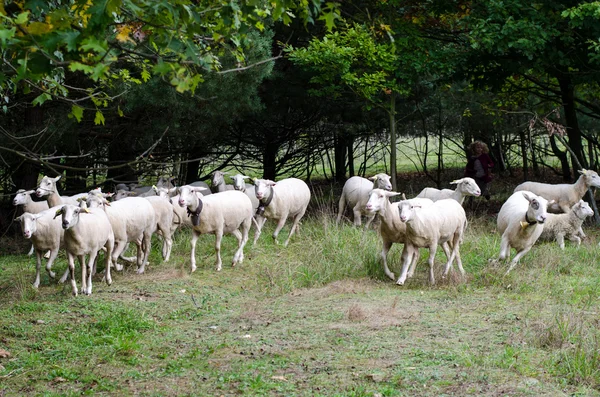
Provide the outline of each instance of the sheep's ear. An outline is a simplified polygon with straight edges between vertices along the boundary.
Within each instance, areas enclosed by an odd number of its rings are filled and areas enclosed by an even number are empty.
[[[407,200],[406,196],[403,192],[401,195],[401,197],[403,201]]]
[[[248,176],[242,175],[242,177],[244,180],[248,179],[252,179],[250,180],[254,179]]]
[[[551,205],[556,203],[556,200],[553,199],[549,201],[548,200],[547,207]]]
[[[270,180],[266,180],[267,185],[270,186],[276,186],[276,182]]]
[[[399,195],[404,195],[403,193],[390,191],[384,191],[384,195],[387,197],[391,197]]]
[[[533,199],[533,197],[531,197],[528,193],[524,192],[522,192],[522,194],[530,203]]]
[[[204,187],[195,187],[191,190],[193,191],[191,192],[202,193],[202,191],[207,191],[211,189]]]
[[[63,211],[63,208],[61,208],[57,210],[53,219],[54,219],[59,216],[62,215]]]
[[[29,190],[27,191],[23,191],[23,193],[28,194],[30,195],[35,193],[35,190]]]
[[[55,178],[53,178],[55,182],[56,182],[61,179],[62,175],[59,175]]]
[[[368,178],[369,180],[376,181],[377,179],[377,175],[373,176],[372,176]]]
[[[587,174],[587,170],[582,168],[581,170],[578,170],[579,173],[583,175],[586,175]]]
[[[15,220],[13,221],[20,222],[23,216],[24,215],[21,215],[19,216],[13,219]]]
[[[178,189],[179,189],[178,187],[174,187],[168,190],[169,195],[170,194],[174,192],[177,193],[178,193]]]
[[[152,188],[156,193],[158,189],[156,186],[156,185],[152,185]]]
[[[462,182],[464,180],[462,179],[456,179],[458,180],[454,180],[449,183],[451,184],[458,184]]]

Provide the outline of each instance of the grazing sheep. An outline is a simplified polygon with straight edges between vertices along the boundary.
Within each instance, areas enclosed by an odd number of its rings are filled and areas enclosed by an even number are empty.
[[[90,208],[102,208],[106,213],[113,230],[114,236],[114,250],[112,260],[117,271],[121,270],[122,266],[117,263],[117,259],[121,256],[126,247],[128,242],[136,243],[137,249],[136,262],[138,267],[137,272],[139,274],[144,273],[151,247],[151,238],[157,227],[155,211],[150,201],[144,198],[134,197],[129,197],[113,202],[109,204],[101,195],[95,194],[89,194],[87,200],[87,206]]]
[[[253,220],[253,213],[251,201],[244,193],[233,190],[214,195],[205,196],[200,199],[195,193],[202,192],[203,188],[183,186],[179,188],[179,205],[186,208],[192,220],[193,226],[193,233],[191,243],[191,269],[193,273],[196,269],[195,249],[197,240],[201,234],[215,234],[215,248],[217,259],[216,268],[219,272],[223,266],[220,253],[223,234],[228,233],[233,234],[238,240],[238,248],[233,258],[232,266],[242,262],[244,258],[243,250],[248,240],[248,233]]]
[[[254,211],[256,211],[259,205],[259,201],[256,196],[255,193],[254,185],[244,183],[245,179],[250,179],[250,177],[239,174],[230,177],[233,181],[233,186],[234,190],[242,191],[249,197],[252,203]]]
[[[172,229],[174,213],[174,207],[168,198],[154,196],[152,197],[145,197],[151,204],[155,212],[156,226],[158,231],[162,236],[163,240],[162,253],[162,257],[165,262],[169,260],[172,248]]]
[[[51,269],[54,262],[57,257],[60,248],[63,244],[63,238],[64,234],[60,220],[54,218],[55,212],[62,207],[58,206],[36,214],[26,212],[14,220],[20,223],[23,235],[27,239],[31,239],[36,256],[36,274],[33,287],[38,289],[40,282],[40,271],[42,258],[45,252],[49,251],[50,253],[46,267],[49,277],[55,279],[55,274]],[[59,282],[64,283],[69,273],[68,269],[61,278]]]
[[[61,179],[61,174],[55,178],[44,176],[40,182],[36,191],[36,195],[39,197],[46,197],[47,202],[49,207],[53,207],[64,204],[69,204],[77,206],[79,203],[77,199],[81,197],[85,197],[88,193],[82,193],[72,196],[62,196],[58,193],[57,184],[56,186],[57,181]]]
[[[418,248],[429,248],[428,262],[429,266],[429,280],[431,285],[435,284],[434,271],[434,263],[437,246],[441,244],[448,260],[442,277],[447,275],[455,258],[461,275],[465,275],[459,250],[467,224],[466,214],[461,204],[453,199],[441,199],[423,209],[420,204],[414,204],[407,200],[399,203],[400,220],[406,223],[406,235],[407,239],[402,254],[403,265],[401,275],[397,282],[398,285],[403,285],[407,277],[408,268]]]
[[[256,197],[260,202],[256,215],[256,231],[254,239],[255,245],[260,235],[266,219],[274,219],[279,220],[272,236],[276,243],[278,234],[285,224],[288,217],[293,217],[293,222],[288,237],[283,245],[288,246],[291,237],[299,226],[299,222],[305,213],[309,203],[311,196],[310,190],[305,182],[299,179],[293,178],[288,178],[277,182],[264,179],[254,179]]]
[[[506,260],[510,257],[510,251],[511,247],[516,249],[517,253],[510,263],[509,267],[505,274],[508,274],[517,264],[521,257],[529,251],[542,233],[547,216],[547,208],[549,203],[546,199],[531,192],[525,191],[519,191],[512,194],[502,206],[497,217],[497,227],[502,236],[501,240],[500,253],[498,260],[492,261],[493,263]]]
[[[232,185],[228,185],[225,183],[224,176],[228,174],[225,173],[220,171],[215,171],[213,175],[212,181],[212,185],[211,189],[212,193],[216,193],[223,192],[229,190],[234,190],[233,186]]]
[[[533,182],[529,181],[522,183],[515,188],[513,192],[522,191],[529,191],[536,195],[544,197],[546,200],[553,201],[547,211],[567,213],[573,205],[583,198],[585,194],[590,187],[600,187],[600,178],[596,171],[583,169],[578,171],[581,175],[574,184],[552,184]]]
[[[381,254],[385,274],[391,279],[396,281],[394,273],[390,271],[387,261],[387,256],[393,244],[398,243],[404,244],[406,241],[406,224],[400,220],[399,207],[399,202],[390,203],[389,198],[401,194],[396,192],[391,192],[381,189],[372,189],[369,199],[365,207],[368,212],[374,214],[378,214],[381,220],[379,228],[379,233],[383,242],[383,246]],[[427,206],[433,203],[430,199],[415,198],[410,200],[413,204],[419,204],[422,206]],[[412,277],[418,260],[418,250],[413,257],[412,264],[408,272],[407,277]]]
[[[586,236],[582,229],[582,225],[586,218],[593,215],[594,213],[589,204],[582,200],[573,205],[567,214],[548,214],[544,225],[542,234],[540,236],[540,240],[550,241],[555,240],[563,250],[565,246],[564,241],[565,237],[579,246],[581,243],[581,238],[585,238]]]
[[[81,293],[88,295],[92,294],[92,277],[96,258],[99,250],[105,247],[105,281],[109,286],[112,282],[110,271],[111,265],[111,257],[114,246],[114,234],[106,213],[101,209],[91,209],[70,205],[64,205],[55,212],[55,217],[62,215],[62,226],[64,230],[64,243],[67,254],[73,295],[77,296],[78,292],[75,279],[75,267],[74,260],[77,256],[82,269],[82,284]],[[90,256],[86,267],[85,255]]]
[[[335,223],[339,224],[344,213],[346,207],[352,208],[354,218],[354,226],[361,226],[361,216],[366,214],[367,218],[365,229],[368,228],[375,215],[368,215],[365,211],[365,206],[369,198],[369,193],[375,188],[391,191],[392,186],[390,181],[391,177],[383,173],[372,176],[368,179],[357,176],[350,177],[344,185],[340,199],[337,219]]]
[[[477,197],[481,195],[481,191],[474,179],[469,177],[465,177],[451,182],[449,183],[458,185],[455,190],[445,189],[441,190],[434,188],[425,188],[415,197],[432,199],[433,202],[443,199],[454,199],[462,205],[466,196],[473,196]]]

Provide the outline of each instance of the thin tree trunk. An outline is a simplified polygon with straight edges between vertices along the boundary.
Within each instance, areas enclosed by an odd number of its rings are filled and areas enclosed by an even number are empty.
[[[563,109],[565,115],[566,127],[568,139],[568,143],[574,157],[572,160],[573,168],[578,167],[588,168],[588,164],[587,159],[584,154],[582,142],[582,135],[579,127],[574,98],[574,86],[569,77],[562,77],[558,79],[560,87]]]
[[[397,192],[397,181],[396,158],[396,143],[397,139],[396,134],[396,121],[395,116],[396,112],[395,108],[396,104],[396,98],[395,93],[392,93],[390,97],[390,110],[389,114],[390,120],[390,170],[392,186],[393,190]]]

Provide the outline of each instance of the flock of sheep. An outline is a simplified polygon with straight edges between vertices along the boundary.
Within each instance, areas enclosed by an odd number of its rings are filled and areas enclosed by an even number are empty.
[[[275,182],[263,179],[253,179],[253,185],[245,182],[249,177],[239,174],[231,177],[233,185],[225,184],[225,173],[216,171],[212,181],[212,191],[206,183],[200,182],[175,188],[169,178],[162,178],[150,190],[118,184],[116,193],[104,193],[99,189],[69,197],[61,196],[57,188],[58,178],[44,176],[36,190],[19,190],[12,204],[22,207],[23,214],[15,219],[20,222],[24,237],[32,241],[37,263],[34,287],[39,287],[42,258],[47,257],[46,269],[51,279],[56,277],[51,267],[62,247],[67,251],[68,268],[59,281],[64,282],[70,277],[73,295],[79,294],[75,279],[75,257],[79,261],[82,271],[81,294],[92,294],[92,282],[98,251],[104,251],[105,264],[104,281],[111,285],[111,266],[118,271],[124,267],[118,260],[137,263],[137,273],[143,273],[148,260],[153,233],[157,233],[162,240],[162,255],[164,262],[169,260],[173,243],[172,234],[180,227],[191,227],[191,272],[196,270],[195,247],[200,234],[215,234],[216,268],[221,271],[222,263],[220,250],[223,234],[232,234],[238,239],[238,247],[231,262],[234,266],[244,260],[244,248],[249,238],[250,229],[255,226],[254,245],[267,219],[278,220],[273,235],[275,242],[288,217],[294,219],[285,246],[289,243],[307,209],[311,196],[308,186],[301,179],[289,178]],[[419,248],[429,248],[429,281],[434,284],[434,260],[437,247],[441,246],[447,258],[443,276],[447,276],[455,260],[461,273],[465,275],[460,255],[460,247],[468,222],[462,204],[466,196],[478,196],[482,193],[473,179],[464,178],[451,182],[456,185],[456,190],[425,188],[416,198],[392,202],[390,198],[401,194],[392,191],[389,175],[377,174],[369,179],[358,177],[349,178],[343,188],[337,218],[339,224],[347,206],[352,209],[355,225],[361,225],[361,216],[367,216],[366,229],[379,214],[379,234],[383,242],[382,258],[385,274],[401,286],[413,275],[419,256]],[[502,235],[500,254],[497,261],[505,261],[509,256],[511,247],[518,251],[508,267],[507,274],[531,248],[538,238],[557,241],[563,249],[565,237],[579,244],[583,236],[582,222],[594,212],[581,198],[590,187],[600,187],[600,178],[595,171],[580,170],[581,176],[575,184],[554,185],[530,182],[521,184],[503,205],[497,219],[498,230]],[[387,254],[394,243],[405,244],[401,255],[402,269],[398,279],[388,267]],[[137,247],[136,257],[126,258],[122,254],[130,242]],[[546,210],[559,210],[563,214],[549,214]],[[32,194],[47,201],[33,201]]]

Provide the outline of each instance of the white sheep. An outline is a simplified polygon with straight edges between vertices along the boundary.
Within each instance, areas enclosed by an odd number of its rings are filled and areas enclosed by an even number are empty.
[[[117,259],[121,256],[126,247],[128,242],[136,243],[137,249],[136,261],[137,265],[137,273],[140,274],[144,272],[147,263],[151,248],[151,238],[157,227],[155,211],[150,201],[144,198],[134,197],[130,197],[115,201],[109,204],[101,195],[95,194],[89,194],[87,198],[87,206],[90,208],[102,208],[106,213],[113,230],[115,243],[112,261],[117,271],[121,270],[122,266],[117,263]]]
[[[585,238],[586,236],[582,229],[582,225],[586,218],[594,215],[594,213],[589,204],[582,200],[573,205],[567,214],[548,214],[544,225],[542,234],[540,236],[540,240],[550,241],[555,240],[563,250],[565,246],[564,241],[565,237],[579,246],[581,243],[581,238]]]
[[[173,217],[171,229],[171,234],[173,234],[179,227],[192,228],[192,222],[187,213],[187,207],[182,207],[178,205],[179,197],[181,197],[177,193],[178,188],[172,188],[168,189],[163,187],[156,187],[156,193],[159,197],[166,198],[172,204],[173,212]],[[197,187],[195,193],[200,200],[204,196],[203,193],[210,192],[209,188]]]
[[[229,190],[234,190],[233,186],[225,183],[224,176],[228,174],[221,171],[215,171],[213,175],[211,191],[214,193],[223,192]]]
[[[461,204],[453,199],[443,199],[435,202],[423,209],[420,204],[416,204],[406,200],[399,203],[400,220],[406,223],[406,234],[407,240],[404,246],[402,257],[403,264],[401,275],[397,282],[398,285],[403,285],[407,277],[408,268],[418,248],[429,248],[428,262],[429,266],[429,280],[431,285],[435,284],[434,271],[434,263],[437,246],[441,244],[448,260],[442,277],[446,277],[455,258],[461,275],[465,276],[459,249],[467,224],[466,214]]]
[[[390,203],[389,198],[400,194],[401,193],[387,191],[382,189],[373,189],[370,194],[369,199],[365,207],[368,212],[372,214],[378,214],[380,219],[379,234],[383,242],[383,246],[381,254],[385,274],[391,279],[396,281],[395,274],[388,268],[387,258],[389,251],[394,243],[399,243],[404,244],[406,241],[406,224],[400,220],[399,207],[399,202]],[[424,207],[434,203],[430,199],[415,198],[410,200],[413,204],[418,204]],[[418,260],[418,250],[413,257],[412,264],[408,272],[407,277],[412,277]]]
[[[169,260],[173,244],[172,237],[172,230],[174,214],[174,207],[168,198],[155,196],[145,197],[145,199],[149,201],[154,209],[157,229],[160,233],[163,239],[162,254],[163,259],[165,262]]]
[[[55,217],[61,215],[62,225],[64,231],[64,241],[71,279],[72,291],[73,295],[77,296],[78,292],[75,279],[75,257],[78,258],[82,271],[82,293],[88,295],[92,294],[92,277],[96,258],[99,250],[105,247],[105,281],[109,286],[112,282],[110,270],[111,266],[111,257],[114,246],[114,234],[107,215],[102,209],[96,208],[89,209],[71,205],[64,205],[55,212]],[[90,256],[86,267],[85,255]]]
[[[473,196],[477,197],[481,195],[481,191],[474,179],[466,177],[450,182],[450,184],[455,184],[457,185],[455,190],[445,189],[440,190],[435,188],[428,187],[423,189],[416,197],[423,198],[427,198],[436,201],[443,199],[454,199],[462,205],[466,196]]]
[[[61,179],[61,175],[54,178],[44,176],[40,182],[36,191],[36,195],[39,197],[46,197],[47,202],[49,207],[54,207],[63,204],[69,204],[77,206],[79,203],[77,199],[83,197],[87,196],[87,193],[82,193],[72,196],[61,196],[58,191],[56,182]]]
[[[63,244],[63,238],[64,234],[60,220],[54,218],[55,212],[62,207],[58,206],[36,214],[26,212],[14,219],[20,223],[23,235],[27,239],[31,239],[36,256],[36,274],[33,287],[38,289],[40,282],[40,273],[42,258],[45,252],[49,251],[50,253],[46,267],[49,277],[55,279],[55,273],[51,270],[60,248]],[[69,273],[68,268],[61,278],[59,282],[64,283]]]
[[[248,240],[248,235],[253,219],[253,213],[251,201],[244,193],[234,190],[212,195],[205,196],[200,199],[195,193],[202,192],[204,188],[183,186],[179,188],[179,205],[186,208],[192,220],[193,226],[193,233],[191,243],[191,271],[193,272],[197,269],[195,256],[196,242],[200,235],[210,233],[215,235],[215,249],[217,258],[216,268],[219,272],[223,266],[220,253],[223,234],[228,233],[234,235],[238,241],[238,248],[233,258],[232,266],[242,262],[244,258],[243,250]]]
[[[256,211],[259,205],[259,201],[256,196],[255,193],[254,185],[245,183],[245,179],[251,179],[250,177],[239,174],[230,177],[233,181],[233,189],[244,192],[250,199],[253,205],[254,212]]]
[[[288,217],[293,217],[293,222],[288,237],[283,245],[288,246],[291,237],[299,226],[300,220],[304,215],[310,201],[311,195],[310,190],[305,182],[296,178],[288,178],[277,182],[265,179],[255,179],[254,182],[256,196],[260,203],[256,213],[256,231],[254,239],[254,245],[260,236],[263,226],[267,219],[274,219],[278,221],[277,225],[273,233],[273,239],[277,244],[277,237],[280,231],[283,227]]]
[[[24,213],[27,212],[32,214],[36,214],[49,209],[48,203],[46,200],[42,201],[33,201],[31,195],[35,193],[35,190],[29,190],[19,189],[16,193],[15,197],[13,200],[13,205],[21,208]]]
[[[525,191],[519,191],[512,194],[502,206],[497,217],[497,226],[498,232],[502,235],[501,239],[500,254],[498,260],[493,260],[492,263],[508,260],[510,256],[510,249],[514,247],[517,252],[505,274],[508,274],[517,264],[521,257],[529,251],[542,233],[547,216],[547,208],[549,203],[546,199],[531,192]]]
[[[578,171],[581,175],[574,184],[552,184],[533,182],[529,181],[522,183],[515,188],[513,192],[522,191],[529,191],[536,195],[544,197],[546,200],[553,201],[548,210],[552,212],[568,212],[573,205],[583,198],[585,194],[590,187],[600,187],[600,178],[596,171],[583,169]]]
[[[383,173],[372,176],[368,179],[358,176],[354,176],[348,179],[344,185],[339,202],[338,214],[336,222],[338,225],[344,213],[346,207],[351,208],[354,216],[354,226],[361,226],[361,216],[366,214],[367,218],[365,229],[368,228],[375,215],[368,215],[365,211],[365,206],[369,198],[369,193],[375,188],[391,191],[392,186],[390,181],[391,177]]]

